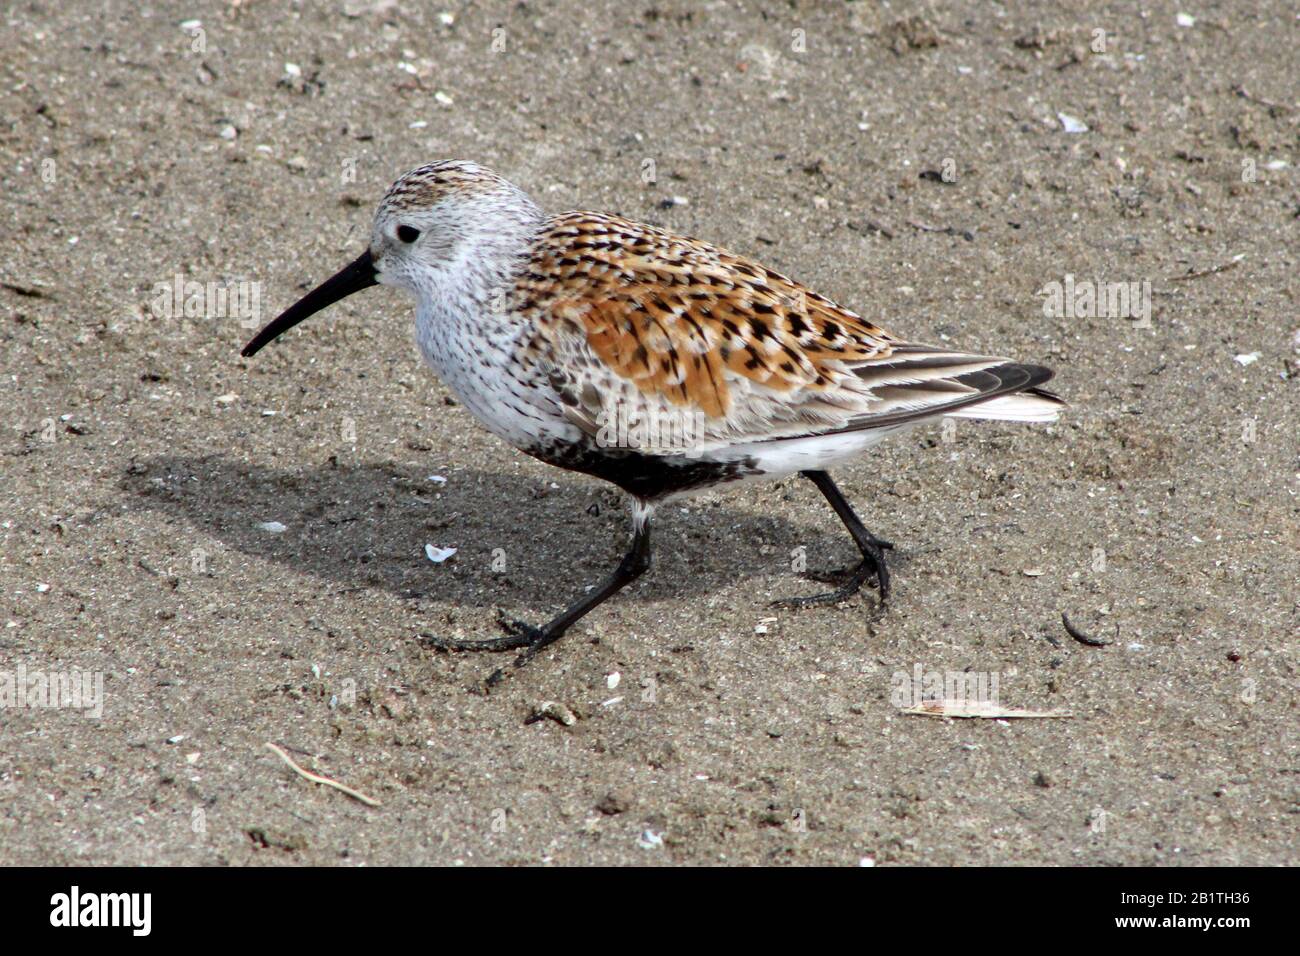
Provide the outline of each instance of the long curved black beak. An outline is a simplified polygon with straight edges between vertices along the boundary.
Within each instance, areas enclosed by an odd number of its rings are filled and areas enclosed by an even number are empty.
[[[243,349],[241,354],[245,357],[252,357],[267,344],[301,322],[332,304],[358,291],[377,284],[376,271],[369,249],[336,274],[318,286],[264,327]]]

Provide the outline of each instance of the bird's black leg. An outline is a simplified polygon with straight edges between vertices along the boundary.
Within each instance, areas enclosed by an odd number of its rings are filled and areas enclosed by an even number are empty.
[[[848,581],[834,591],[807,597],[787,599],[774,603],[783,607],[802,607],[838,603],[855,594],[868,579],[875,575],[882,605],[889,594],[891,585],[883,551],[894,548],[892,543],[876,537],[867,530],[826,471],[804,471],[800,474],[814,483],[837,513],[862,553],[863,561],[851,571]]]
[[[503,651],[524,649],[511,666],[516,669],[528,663],[539,651],[557,640],[578,620],[646,572],[651,567],[650,516],[648,509],[634,511],[634,535],[628,551],[612,575],[600,586],[540,628],[520,622],[502,618],[500,622],[508,634],[501,638],[465,641],[441,638],[426,633],[420,635],[422,642],[434,648],[463,651]],[[490,686],[505,676],[503,670],[497,670],[487,679]]]

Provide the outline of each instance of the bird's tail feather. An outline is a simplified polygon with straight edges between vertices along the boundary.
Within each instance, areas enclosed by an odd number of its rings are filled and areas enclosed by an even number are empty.
[[[1038,423],[1055,422],[1065,403],[1052,393],[1039,389],[1030,389],[1022,392],[1004,395],[964,407],[949,413],[947,417],[953,417]]]

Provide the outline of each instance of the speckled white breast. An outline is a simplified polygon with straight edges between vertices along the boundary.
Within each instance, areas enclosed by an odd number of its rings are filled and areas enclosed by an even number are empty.
[[[529,333],[527,324],[483,310],[435,300],[422,302],[416,313],[416,341],[424,360],[470,412],[492,432],[517,448],[529,451],[558,442],[579,442],[582,432],[564,418],[559,400],[539,369],[528,369],[519,358],[519,341]]]

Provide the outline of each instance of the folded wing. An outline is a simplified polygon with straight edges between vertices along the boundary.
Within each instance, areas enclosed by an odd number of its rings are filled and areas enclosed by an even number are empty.
[[[703,447],[894,427],[946,414],[1034,421],[1052,420],[1062,402],[1037,388],[1053,374],[1044,367],[905,342],[820,295],[745,258],[621,218],[591,213],[571,213],[553,218],[517,291],[541,316],[529,347],[548,372],[571,420],[592,434],[612,415],[692,417]]]

